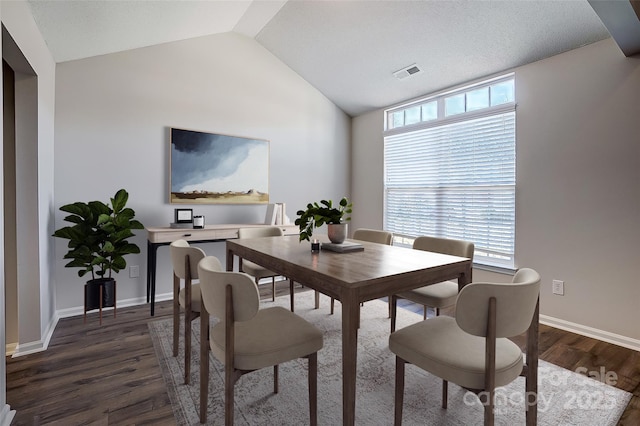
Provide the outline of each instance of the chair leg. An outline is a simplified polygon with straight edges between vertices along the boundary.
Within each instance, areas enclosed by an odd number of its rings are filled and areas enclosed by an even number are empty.
[[[279,389],[278,390],[279,376],[279,372],[278,365],[274,365],[273,367],[274,385],[274,394],[277,394]]]
[[[391,306],[391,296],[388,296],[388,318],[391,318],[392,311]]]
[[[203,361],[200,366],[200,422],[205,424],[207,416],[208,384],[209,384],[209,362]],[[200,332],[200,360],[208,360],[208,355],[210,346],[209,321],[209,315],[204,307],[201,309],[200,320],[201,327]]]
[[[490,297],[487,321],[487,327],[485,343],[485,374],[484,395],[486,399],[484,402],[484,422],[485,426],[494,426],[494,401],[496,381],[496,337],[497,307],[496,309],[497,302],[495,297]]]
[[[436,316],[439,316],[440,314],[440,308],[437,308],[436,306],[435,310]]]
[[[425,305],[423,305],[423,320],[426,320],[427,318],[427,306]]]
[[[333,298],[331,298],[330,310],[330,314],[333,315],[334,313],[334,309],[335,299]]]
[[[316,289],[314,292],[315,309],[319,309],[320,297],[320,295],[318,291]]]
[[[190,380],[191,352],[191,337],[192,335],[191,330],[192,312],[185,312],[185,321],[184,326],[185,334],[184,338],[185,344],[185,378],[184,383],[188,385]]]
[[[174,308],[173,321],[173,357],[177,357],[178,353],[179,339],[179,308],[177,313],[176,313]]]
[[[173,287],[174,285],[173,294],[173,355],[175,358],[178,354],[179,336],[179,321],[180,317],[179,294],[179,279],[174,273],[174,277]]]
[[[444,380],[442,382],[442,407],[443,409],[447,409],[448,397],[448,381]]]
[[[225,367],[225,426],[234,426],[234,392],[235,378],[234,376],[233,367],[228,364]]]
[[[188,385],[190,380],[191,352],[191,322],[194,318],[192,308],[192,285],[189,255],[184,256],[185,266],[185,275],[184,279],[185,283],[185,291],[184,296],[185,300],[184,307],[184,331],[185,353],[184,355],[185,369],[184,383]]]
[[[484,403],[484,426],[494,426],[494,390],[484,391],[487,399]]]
[[[400,426],[402,423],[403,399],[404,391],[405,361],[401,358],[396,356],[396,370],[395,393],[395,399],[394,422],[394,426]]]
[[[314,353],[308,356],[309,361],[308,366],[308,381],[309,391],[310,423],[311,426],[317,426],[317,353]]]
[[[537,405],[538,397],[538,353],[539,343],[538,339],[539,335],[539,297],[533,315],[533,317],[527,333],[527,347],[526,351],[527,355],[526,364],[527,366],[525,384],[526,395],[528,395],[526,402],[526,426],[536,426],[538,409]]]

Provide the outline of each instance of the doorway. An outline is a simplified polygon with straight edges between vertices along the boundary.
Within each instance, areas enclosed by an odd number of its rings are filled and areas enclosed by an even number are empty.
[[[4,288],[5,304],[5,351],[13,353],[16,349],[20,350],[19,342],[32,342],[41,340],[39,259],[38,250],[38,150],[38,80],[35,72],[3,24],[2,28],[3,122],[2,205],[4,245],[3,257],[4,269]]]
[[[17,258],[16,249],[16,222],[15,191],[16,187],[15,117],[15,73],[3,58],[2,64],[3,82],[3,208],[4,244],[4,272],[5,294],[5,330],[6,356],[12,355],[17,347],[18,339]]]

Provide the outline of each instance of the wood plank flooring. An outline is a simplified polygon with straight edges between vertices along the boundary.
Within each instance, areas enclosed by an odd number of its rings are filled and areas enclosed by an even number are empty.
[[[175,423],[168,395],[148,332],[147,322],[172,315],[171,301],[156,304],[156,317],[150,317],[148,305],[119,309],[115,320],[111,311],[107,311],[100,327],[96,313],[88,315],[86,326],[81,316],[60,320],[47,351],[7,360],[7,402],[17,413],[11,425],[43,425],[47,424],[74,425],[171,425]],[[612,371],[619,377],[616,386],[632,393],[633,397],[618,425],[640,425],[640,352],[627,349],[549,327],[540,326],[540,358],[573,371],[582,366],[589,371]],[[288,282],[278,282],[278,295],[288,294]],[[261,297],[270,299],[270,285],[261,285]],[[420,312],[422,307],[403,301],[406,308]],[[329,298],[322,296],[321,309],[329,309]],[[298,286],[295,291],[309,291]],[[443,314],[452,314],[443,309]]]

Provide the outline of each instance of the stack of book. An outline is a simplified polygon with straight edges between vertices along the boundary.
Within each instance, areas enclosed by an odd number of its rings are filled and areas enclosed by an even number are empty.
[[[327,250],[340,253],[359,251],[365,250],[362,244],[354,242],[345,241],[341,244],[329,243],[322,243],[322,250]]]
[[[277,203],[273,204],[268,204],[267,207],[265,220],[265,224],[270,225],[282,225],[289,224],[290,220],[286,215],[286,207],[285,203]]]

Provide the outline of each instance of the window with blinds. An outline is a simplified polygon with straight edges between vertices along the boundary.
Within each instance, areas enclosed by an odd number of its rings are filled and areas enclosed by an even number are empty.
[[[405,125],[397,118],[407,110],[416,111],[416,104],[387,111],[387,123],[393,123],[385,133],[385,229],[393,232],[399,242],[409,242],[420,234],[473,241],[475,246],[474,262],[497,266],[514,267],[515,215],[515,104],[512,76],[425,100],[424,105],[437,104],[438,115],[427,120],[412,119]],[[493,103],[491,93],[494,86],[499,88],[504,96],[505,87],[511,87],[510,94],[502,97],[500,103]],[[478,107],[478,92],[486,89],[486,100]],[[451,99],[455,100],[455,110],[448,106]]]

